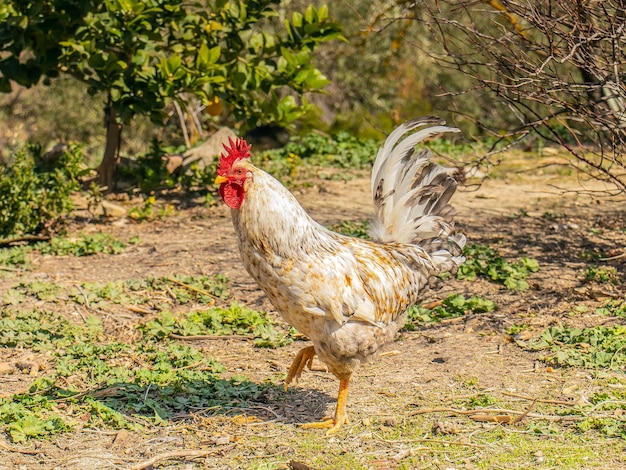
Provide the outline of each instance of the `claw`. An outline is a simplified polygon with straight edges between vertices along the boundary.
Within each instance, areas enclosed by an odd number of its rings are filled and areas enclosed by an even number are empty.
[[[333,418],[317,422],[301,424],[300,427],[304,428],[325,429],[329,429],[326,433],[326,437],[336,434],[343,425],[349,422],[346,410],[347,397],[348,391],[349,379],[340,379],[340,386],[335,414]]]
[[[304,429],[328,429],[325,435],[329,437],[337,433],[343,425],[349,422],[347,415],[343,414],[345,415],[342,417],[329,418],[319,422],[316,422],[300,424],[299,426]]]
[[[300,350],[291,365],[288,372],[287,377],[285,381],[284,390],[287,391],[290,383],[295,379],[296,383],[298,381],[305,367],[311,368],[313,360],[316,354],[313,346],[309,346]]]

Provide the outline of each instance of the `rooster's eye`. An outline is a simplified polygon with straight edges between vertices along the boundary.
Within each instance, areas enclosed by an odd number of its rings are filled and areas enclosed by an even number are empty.
[[[236,174],[238,175],[242,175],[243,173],[243,169],[239,168],[237,169],[236,170]]]

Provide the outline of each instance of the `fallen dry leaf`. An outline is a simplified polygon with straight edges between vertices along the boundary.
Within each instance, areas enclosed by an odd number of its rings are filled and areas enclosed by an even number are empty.
[[[254,416],[238,415],[234,417],[233,418],[233,422],[238,425],[244,425],[252,423],[260,422],[261,421],[258,417]]]

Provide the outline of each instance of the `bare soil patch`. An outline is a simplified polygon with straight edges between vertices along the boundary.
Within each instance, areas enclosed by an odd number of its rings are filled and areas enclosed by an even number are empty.
[[[360,369],[354,377],[349,396],[350,424],[336,437],[325,439],[319,431],[299,429],[295,424],[321,418],[333,410],[338,384],[331,374],[318,370],[306,373],[295,388],[266,396],[262,404],[227,413],[193,412],[187,419],[156,427],[143,433],[85,428],[22,448],[0,438],[0,469],[19,468],[101,469],[128,468],[163,452],[204,449],[208,454],[197,458],[174,458],[156,463],[164,468],[288,468],[293,459],[308,468],[334,468],[332,462],[349,456],[354,468],[415,468],[421,442],[403,440],[407,428],[429,436],[437,426],[458,428],[459,445],[424,453],[419,468],[477,468],[493,449],[471,440],[491,426],[448,413],[415,414],[416,409],[450,405],[458,397],[484,390],[507,401],[508,405],[524,412],[530,401],[505,394],[573,402],[586,398],[598,388],[588,370],[550,368],[538,361],[538,354],[520,349],[506,332],[512,325],[529,324],[531,335],[560,322],[578,326],[609,324],[617,320],[596,315],[594,309],[607,299],[625,299],[626,286],[585,282],[582,272],[591,262],[584,253],[604,253],[606,257],[618,256],[626,251],[626,206],[623,199],[601,199],[575,192],[562,194],[550,189],[551,177],[540,176],[517,181],[489,180],[476,192],[460,190],[454,198],[458,223],[471,242],[493,246],[507,258],[530,257],[539,260],[540,270],[530,278],[531,289],[515,293],[486,280],[446,282],[441,290],[427,294],[427,301],[445,298],[450,293],[477,295],[496,302],[497,312],[463,317],[402,334],[390,349],[398,351]],[[280,318],[242,267],[228,210],[222,205],[212,208],[190,207],[169,218],[139,225],[123,218],[100,224],[76,222],[74,232],[104,231],[124,241],[135,235],[142,240],[121,254],[83,257],[33,256],[35,270],[0,278],[0,291],[20,281],[40,278],[65,284],[139,278],[177,273],[196,276],[220,273],[230,277],[232,299]],[[279,383],[297,350],[308,344],[298,341],[278,349],[258,349],[249,340],[194,341],[194,345],[221,362],[231,374],[242,374],[259,383],[268,379]],[[313,217],[327,226],[345,220],[366,220],[371,212],[368,178],[362,177],[347,181],[325,181],[295,193]],[[120,306],[101,313],[105,331],[129,342],[136,339],[136,325],[150,318]],[[610,448],[603,444],[596,450],[609,469],[626,465],[623,440],[612,440]],[[0,397],[26,389],[33,376],[0,375]],[[30,352],[0,349],[0,362],[14,362]],[[82,319],[76,307],[59,303],[57,311],[78,323]],[[624,280],[626,257],[593,262],[615,267]],[[544,469],[541,457],[529,452],[527,465]],[[587,312],[571,314],[580,305],[589,306]],[[559,458],[566,459],[567,445]]]

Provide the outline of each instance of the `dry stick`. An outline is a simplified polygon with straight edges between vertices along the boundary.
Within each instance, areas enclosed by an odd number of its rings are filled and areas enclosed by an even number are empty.
[[[535,406],[536,400],[533,400],[530,404],[529,406],[524,413],[520,415],[516,418],[511,421],[511,424],[515,424],[519,422],[523,419],[528,416],[533,407]]]
[[[11,446],[7,444],[2,441],[0,441],[0,448],[12,452],[31,455],[35,455],[40,453],[43,451],[28,449],[23,449]]]
[[[193,335],[187,336],[170,333],[168,336],[173,339],[184,340],[225,340],[232,339],[245,340],[249,340],[254,339],[254,336],[246,335]]]
[[[558,400],[544,399],[540,399],[523,395],[517,394],[510,392],[503,391],[502,393],[503,395],[512,397],[519,398],[535,402],[542,403],[562,405],[569,406],[575,406],[575,403]]]
[[[7,266],[0,266],[0,270],[4,271],[15,272],[21,272],[22,270],[23,269],[9,267]]]
[[[600,261],[606,261],[619,259],[625,256],[626,256],[626,252],[625,252],[618,255],[610,257],[603,258],[599,258]]]
[[[140,463],[131,466],[128,470],[142,470],[151,467],[156,463],[165,460],[180,458],[194,458],[208,456],[223,451],[232,449],[235,445],[234,443],[233,445],[222,447],[216,449],[194,450],[184,450],[164,452],[156,455],[149,459]]]
[[[390,440],[382,438],[379,434],[375,434],[378,439],[384,442],[392,444],[399,443],[410,443],[414,442],[423,443],[431,443],[449,445],[455,445],[464,447],[479,448],[487,448],[487,445],[475,444],[457,441],[449,441],[438,439],[412,439],[404,440],[406,439],[394,440]]]
[[[10,239],[0,241],[0,247],[5,247],[10,246],[16,243],[25,242],[29,242],[27,243],[38,241],[48,241],[52,238],[48,235],[27,235],[23,236]]]
[[[626,346],[626,344],[623,345],[617,349],[611,358],[610,364],[609,368],[612,369],[613,367],[613,363],[618,353],[622,351]]]
[[[566,420],[581,420],[586,418],[582,416],[561,416],[545,415],[539,414],[506,409],[492,409],[470,410],[463,410],[447,407],[442,407],[438,408],[426,408],[410,412],[408,416],[412,416],[420,414],[436,413],[443,412],[465,415],[476,415],[482,413],[497,413],[501,414],[508,413],[516,415],[524,415],[531,418],[551,420],[555,421]]]
[[[213,298],[214,299],[219,300],[223,300],[221,299],[215,295],[205,290],[189,285],[171,277],[170,277],[165,278],[169,281],[179,285],[188,289],[189,290],[194,291],[203,295],[206,295]]]
[[[132,305],[131,305],[124,307],[127,309],[131,311],[132,312],[141,314],[146,315],[153,313],[153,311],[140,307]]]

